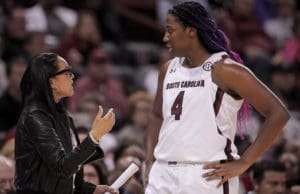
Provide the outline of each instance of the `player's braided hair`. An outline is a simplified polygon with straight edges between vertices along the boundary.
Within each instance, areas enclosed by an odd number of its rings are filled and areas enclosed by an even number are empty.
[[[196,2],[185,2],[180,4],[176,5],[171,9],[169,10],[169,14],[171,14],[177,18],[180,23],[184,26],[189,26],[193,27],[197,29],[197,34],[200,42],[208,52],[213,53],[223,51],[227,52],[230,56],[230,57],[238,62],[243,63],[239,56],[228,48],[228,40],[226,36],[222,30],[218,29],[217,23],[215,21],[209,14],[204,7],[200,4]]]
[[[219,52],[223,51],[227,52],[230,58],[242,64],[243,62],[239,55],[233,51],[229,49],[229,41],[227,37],[223,31],[219,29],[217,24],[204,7],[200,3],[194,2],[186,2],[176,5],[171,9],[167,12],[172,15],[184,26],[190,26],[196,28],[199,41],[208,52],[211,53]],[[244,101],[243,105],[240,110],[239,113],[238,131],[241,133],[242,128],[244,128],[244,121],[249,117],[250,111],[250,107],[248,102]]]

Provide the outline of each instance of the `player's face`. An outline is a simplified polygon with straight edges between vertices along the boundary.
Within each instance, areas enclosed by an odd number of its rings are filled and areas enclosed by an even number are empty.
[[[163,39],[164,43],[165,42],[168,49],[171,54],[175,56],[181,56],[179,57],[186,56],[186,55],[189,48],[189,40],[188,36],[187,31],[186,32],[187,27],[184,27],[173,15],[169,14],[168,14],[166,18],[166,30]]]

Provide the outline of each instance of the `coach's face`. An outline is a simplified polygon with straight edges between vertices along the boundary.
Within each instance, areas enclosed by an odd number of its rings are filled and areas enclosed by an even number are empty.
[[[257,193],[258,194],[284,194],[286,190],[285,188],[286,180],[286,176],[284,172],[270,171],[266,171],[264,174],[264,176],[260,183],[254,183],[254,187]]]

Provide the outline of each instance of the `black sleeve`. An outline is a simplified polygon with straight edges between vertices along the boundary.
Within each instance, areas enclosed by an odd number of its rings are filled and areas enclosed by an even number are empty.
[[[57,176],[62,177],[69,177],[78,171],[78,166],[83,164],[91,157],[95,154],[96,150],[96,146],[89,136],[85,140],[69,153],[66,153],[62,145],[61,139],[58,136],[54,128],[51,118],[42,112],[37,111],[29,114],[25,122],[25,125],[31,138],[35,148],[43,160],[46,164]]]
[[[101,148],[100,147],[96,147],[96,151],[88,160],[83,163],[86,164],[87,164],[91,162],[96,160],[101,159],[104,157],[104,154]]]
[[[83,179],[83,167],[81,167],[80,172],[79,170],[76,174],[75,183],[75,190],[74,194],[93,194],[95,190],[96,186],[97,185],[91,184],[93,183],[85,182]]]

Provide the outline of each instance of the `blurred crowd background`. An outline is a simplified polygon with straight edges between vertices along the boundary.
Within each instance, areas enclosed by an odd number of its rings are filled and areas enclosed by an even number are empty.
[[[72,67],[76,76],[74,84],[74,96],[65,100],[65,105],[73,116],[76,128],[82,140],[88,133],[100,103],[106,111],[112,106],[116,113],[117,122],[111,133],[104,136],[99,144],[105,152],[105,159],[84,166],[85,180],[97,184],[111,184],[130,163],[134,162],[141,166],[140,171],[121,188],[120,193],[133,194],[143,193],[142,172],[145,153],[144,144],[146,130],[156,89],[157,79],[159,67],[171,58],[162,41],[164,30],[164,18],[169,8],[181,0],[86,0],[82,1],[66,0],[0,0],[0,193],[13,193],[14,189],[13,179],[14,167],[14,130],[19,117],[21,96],[19,86],[20,81],[29,60],[34,56],[42,52],[56,52],[67,60]],[[284,178],[272,183],[269,189],[278,189],[282,193],[300,193],[300,158],[300,1],[293,0],[197,0],[209,10],[216,20],[219,26],[228,36],[232,49],[240,54],[246,66],[282,100],[290,111],[291,117],[283,132],[269,150],[262,156],[258,162],[240,177],[241,185],[240,194],[245,194],[254,190],[257,194],[271,194],[272,190],[259,191],[263,186],[266,176],[258,174],[271,169]],[[235,139],[240,155],[254,141],[262,119],[253,108],[248,118],[239,127],[239,133]]]

